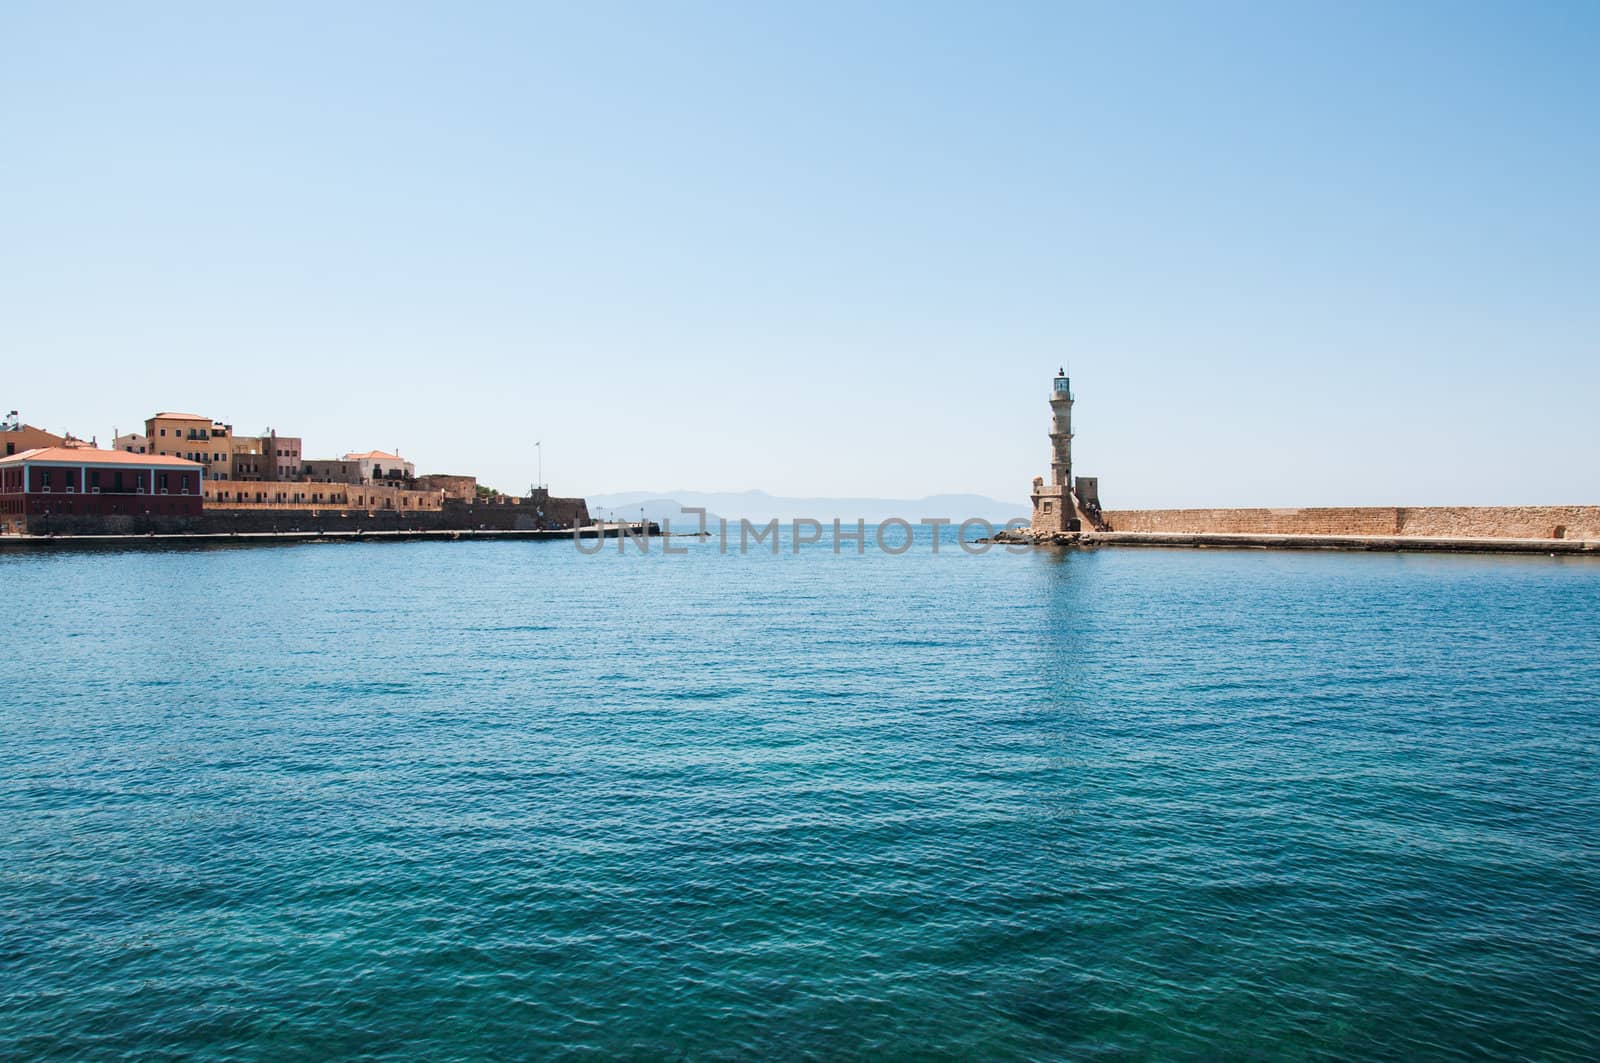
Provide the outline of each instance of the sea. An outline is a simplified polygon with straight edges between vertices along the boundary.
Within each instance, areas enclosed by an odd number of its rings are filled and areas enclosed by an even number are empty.
[[[0,551],[6,635],[0,683],[0,1059],[411,1059],[1580,1060],[1600,1058],[1600,558],[1147,549],[969,551],[923,527],[909,543],[764,543],[743,551],[712,540],[580,551],[573,542],[325,543],[255,547]]]

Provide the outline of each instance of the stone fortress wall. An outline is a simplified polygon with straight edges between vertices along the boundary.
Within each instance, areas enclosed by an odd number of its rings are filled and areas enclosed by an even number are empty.
[[[424,510],[353,510],[337,506],[318,508],[281,508],[276,505],[204,510],[201,514],[186,517],[129,515],[80,517],[65,514],[30,516],[26,525],[29,535],[212,534],[300,531],[488,530],[525,531],[541,528],[569,528],[591,524],[585,499],[552,497],[542,492],[523,498],[501,498],[468,504],[447,499],[440,508]]]
[[[1159,533],[1426,537],[1600,540],[1600,506],[1496,506],[1488,507],[1383,507],[1155,510],[1107,510],[1102,514],[1111,531]]]

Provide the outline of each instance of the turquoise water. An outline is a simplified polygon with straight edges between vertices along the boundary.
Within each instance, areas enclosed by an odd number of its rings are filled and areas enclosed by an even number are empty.
[[[581,556],[568,544],[351,544],[206,551],[0,555],[10,631],[0,682],[0,1057],[282,1058],[286,1056],[701,1058],[1595,1058],[1600,1045],[1600,562],[1579,560],[1139,550],[971,556],[921,540],[907,555],[723,556],[703,545],[686,557]]]

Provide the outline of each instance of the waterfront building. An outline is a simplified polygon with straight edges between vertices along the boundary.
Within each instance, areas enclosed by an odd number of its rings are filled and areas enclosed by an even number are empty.
[[[145,436],[118,437],[118,450],[125,450],[124,438],[133,446],[144,445],[146,453],[185,458],[205,465],[208,480],[217,481],[275,482],[296,480],[301,478],[301,437],[280,436],[270,427],[262,436],[238,436],[231,425],[201,415],[169,412],[158,414],[147,420]]]
[[[248,510],[397,512],[404,513],[437,511],[443,508],[444,497],[441,491],[408,490],[381,484],[353,484],[337,482],[301,480],[296,482],[207,482],[203,490],[207,511]]]
[[[265,479],[277,482],[299,480],[302,476],[302,437],[280,436],[270,427],[260,440],[263,467],[269,471]]]
[[[161,516],[199,516],[203,507],[204,466],[183,458],[85,447],[58,447],[36,448],[0,459],[0,525],[8,532],[25,533],[30,518],[54,517]]]
[[[289,482],[303,479],[301,438],[280,436],[270,429],[263,436],[236,436],[232,438],[231,479],[248,482]]]
[[[397,483],[415,480],[414,464],[396,454],[374,450],[363,453],[346,453],[342,460],[358,463],[362,483],[392,482]]]
[[[311,482],[346,484],[362,484],[361,465],[357,462],[338,459],[307,459],[302,464],[302,478]]]
[[[236,481],[257,482],[265,479],[265,472],[271,467],[264,457],[262,444],[259,437],[235,437],[232,441],[229,473],[229,477],[216,477],[212,479],[227,479]]]
[[[164,412],[146,420],[147,453],[181,458],[201,464],[205,469],[209,479],[227,479],[231,475],[233,456],[233,426],[196,414]]]
[[[59,436],[34,426],[20,423],[18,411],[11,411],[4,420],[0,420],[0,456],[10,456],[34,449],[66,446],[69,436]]]

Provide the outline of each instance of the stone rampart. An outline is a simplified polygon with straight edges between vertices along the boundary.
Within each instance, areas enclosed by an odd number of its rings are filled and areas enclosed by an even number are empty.
[[[383,484],[351,484],[310,481],[206,481],[202,487],[206,510],[361,510],[366,511],[389,510],[413,511],[442,509],[445,497],[441,490],[410,490]]]
[[[160,535],[197,534],[211,530],[205,514],[188,515],[78,514],[32,514],[25,519],[24,533],[32,535]]]
[[[27,533],[39,535],[212,534],[306,531],[492,530],[516,531],[587,526],[590,521],[585,499],[550,497],[542,493],[530,497],[468,504],[447,499],[441,508],[426,510],[364,510],[339,507],[289,508],[275,505],[232,508],[206,508],[202,514],[185,517],[145,516],[79,516],[56,514],[27,518]]]
[[[1600,540],[1600,506],[1512,506],[1508,507],[1376,507],[1146,510],[1107,510],[1103,515],[1111,530],[1121,532],[1370,536],[1391,536]]]

